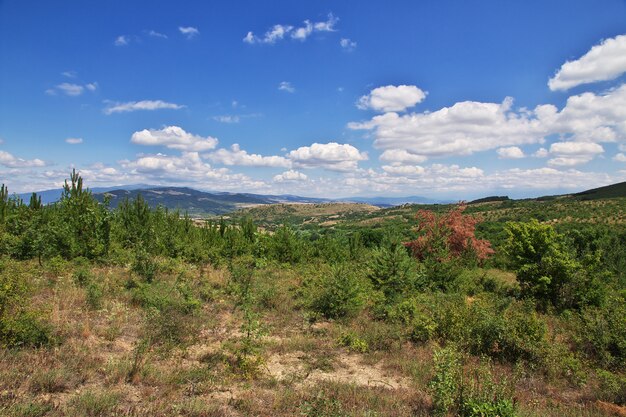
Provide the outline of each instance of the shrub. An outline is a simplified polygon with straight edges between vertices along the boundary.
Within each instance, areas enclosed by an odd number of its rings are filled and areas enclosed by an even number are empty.
[[[411,292],[420,286],[418,279],[422,276],[418,273],[417,264],[408,254],[405,248],[397,242],[392,242],[389,246],[375,249],[372,252],[370,261],[368,263],[368,277],[372,283],[374,289],[382,291],[387,299],[391,300],[407,292]]]
[[[457,350],[452,347],[447,347],[442,349],[435,351],[433,355],[434,367],[434,375],[429,384],[430,389],[433,397],[433,410],[435,416],[445,416],[456,406],[457,398],[460,386],[461,368],[462,364],[460,355]]]
[[[28,299],[26,295],[29,289],[25,282],[23,274],[18,268],[5,268],[7,269],[0,270],[0,347],[8,348],[29,347],[40,347],[52,343],[52,328],[39,313],[28,310]]]
[[[149,283],[153,281],[155,277],[158,270],[158,266],[152,258],[144,248],[140,248],[136,250],[134,259],[131,267],[132,271],[144,279],[144,281]]]
[[[496,378],[495,372],[489,361],[484,361],[478,366],[473,366],[468,375],[464,373],[462,356],[452,347],[447,347],[434,352],[434,365],[435,373],[429,385],[433,396],[433,407],[434,415],[439,416],[456,415],[460,417],[516,417],[515,403],[513,399],[514,385],[504,377]]]
[[[600,366],[611,369],[626,369],[626,319],[626,304],[622,298],[612,296],[603,307],[587,307],[581,311],[576,322],[575,331],[575,339],[578,349],[583,352],[586,356]]]
[[[543,309],[550,305],[562,309],[572,308],[577,309],[589,304],[594,305],[600,304],[603,298],[603,292],[600,284],[593,274],[593,269],[590,264],[585,267],[575,259],[568,249],[563,235],[558,234],[551,225],[540,224],[536,219],[526,223],[507,223],[506,230],[508,236],[505,246],[505,251],[509,258],[509,264],[516,272],[521,289],[522,296],[535,298]]]
[[[621,405],[626,404],[626,376],[617,375],[605,370],[598,370],[597,375],[599,382],[599,399],[612,402]]]
[[[360,278],[356,275],[355,271],[351,269],[346,265],[341,265],[331,268],[330,272],[325,271],[318,277],[308,284],[306,289],[309,307],[315,312],[329,319],[336,319],[356,314],[360,310],[364,303],[364,289]]]
[[[355,333],[351,332],[346,332],[341,335],[338,339],[338,345],[346,347],[354,352],[363,353],[367,352],[369,348],[368,343],[364,340],[358,337]]]

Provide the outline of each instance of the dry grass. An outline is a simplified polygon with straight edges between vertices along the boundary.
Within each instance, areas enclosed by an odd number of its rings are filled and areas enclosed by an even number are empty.
[[[296,272],[288,270],[260,271],[257,281],[260,289],[269,291],[270,298],[259,303],[259,314],[264,325],[269,331],[261,340],[261,365],[256,372],[243,376],[233,364],[233,347],[241,337],[242,314],[235,307],[228,289],[228,273],[208,267],[173,266],[157,278],[172,286],[182,268],[197,295],[204,299],[200,308],[169,325],[181,325],[184,330],[181,341],[173,344],[150,339],[159,323],[134,301],[124,284],[131,273],[123,267],[95,267],[90,271],[104,289],[100,307],[95,309],[88,306],[85,288],[76,285],[68,271],[49,276],[34,274],[33,305],[47,312],[60,343],[45,349],[0,351],[0,413],[9,416],[293,416],[428,416],[432,405],[427,384],[432,376],[433,343],[417,345],[405,341],[396,326],[372,320],[365,313],[351,320],[308,323],[293,296],[301,281]],[[517,390],[521,416],[585,416],[620,415],[608,406],[585,401],[585,391],[573,388],[566,391],[532,374],[519,382]],[[368,349],[361,354],[342,345],[337,340],[348,331],[367,343]],[[487,273],[507,283],[513,278],[508,274],[494,270]],[[502,371],[512,374],[515,370],[504,367]]]

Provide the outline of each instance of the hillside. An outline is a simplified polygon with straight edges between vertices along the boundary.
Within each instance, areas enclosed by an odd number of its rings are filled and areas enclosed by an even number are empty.
[[[363,217],[382,209],[373,205],[361,203],[324,203],[322,204],[280,204],[274,205],[253,207],[240,210],[230,215],[234,220],[246,217],[250,218],[256,223],[264,227],[273,227],[279,224],[297,225],[298,227],[319,226],[326,227]]]
[[[620,183],[614,184],[589,190],[574,194],[573,196],[579,199],[584,200],[593,200],[598,199],[613,198],[626,197],[626,182],[622,182]]]

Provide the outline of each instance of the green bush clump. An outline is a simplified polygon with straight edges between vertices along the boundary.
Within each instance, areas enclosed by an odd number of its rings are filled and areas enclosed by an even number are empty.
[[[52,328],[40,313],[28,310],[27,296],[29,289],[21,270],[15,266],[12,261],[0,268],[0,347],[8,348],[31,347],[41,347],[53,343]]]
[[[337,265],[329,270],[322,271],[320,275],[309,282],[306,282],[305,295],[308,305],[310,309],[328,319],[336,319],[354,315],[363,307],[365,300],[365,291],[362,279],[357,274],[354,270],[347,265]]]
[[[516,409],[513,384],[504,377],[496,377],[495,371],[489,361],[482,361],[479,366],[473,366],[469,372],[465,373],[463,357],[455,347],[451,346],[434,351],[434,374],[429,385],[433,398],[433,411],[435,416],[442,416],[455,415],[461,417],[516,417]]]
[[[612,297],[601,307],[587,307],[581,311],[576,321],[574,338],[578,349],[598,365],[605,368],[618,370],[626,368],[626,303],[622,297]]]
[[[368,343],[364,340],[360,338],[353,332],[344,332],[338,339],[338,345],[346,347],[354,352],[363,353],[367,352],[369,349]]]

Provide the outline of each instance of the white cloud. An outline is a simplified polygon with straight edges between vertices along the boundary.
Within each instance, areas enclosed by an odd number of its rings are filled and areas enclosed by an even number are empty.
[[[81,144],[83,143],[83,139],[81,138],[68,138],[64,140],[66,141],[65,142],[72,145]]]
[[[330,12],[326,21],[317,22],[313,23],[309,20],[305,20],[303,26],[295,28],[291,25],[275,24],[260,37],[255,35],[252,31],[249,31],[243,39],[244,43],[255,44],[273,44],[283,39],[289,35],[293,39],[304,41],[314,32],[332,32],[336,30],[335,26],[339,20]]]
[[[399,166],[383,166],[383,172],[371,169],[346,174],[344,181],[327,182],[325,193],[329,195],[342,193],[355,195],[374,192],[387,194],[396,193],[406,194],[407,190],[418,195],[428,195],[447,194],[463,198],[466,193],[481,193],[485,195],[506,190],[522,191],[555,190],[573,190],[578,191],[626,180],[626,171],[620,175],[613,176],[606,173],[585,172],[572,169],[560,170],[552,168],[522,169],[517,168],[487,173],[476,167],[462,167],[454,165],[433,164],[425,167]]]
[[[419,103],[426,97],[426,93],[417,87],[412,85],[401,85],[397,86],[389,85],[372,89],[369,94],[362,96],[357,103],[357,107],[361,109],[369,109],[386,112],[397,111],[402,111]]]
[[[506,146],[540,142],[545,134],[545,130],[539,121],[526,114],[517,114],[510,111],[512,100],[508,98],[502,103],[461,102],[434,112],[415,113],[403,115],[391,112],[376,116],[366,123],[349,123],[348,128],[375,130],[374,146],[384,149],[403,149],[415,155],[434,156],[467,155],[480,151]]]
[[[64,77],[71,78],[76,78],[77,74],[76,71],[65,71],[60,74],[64,76]]]
[[[26,160],[26,159],[16,157],[10,153],[5,151],[0,151],[0,165],[11,168],[41,167],[45,166],[46,164],[43,160],[39,159]]]
[[[401,115],[395,112],[388,112],[361,123],[349,123],[348,128],[374,131],[374,145],[381,149],[402,149],[416,155],[431,156],[444,156],[467,155],[486,150],[544,142],[550,135],[559,135],[563,141],[582,142],[603,142],[626,141],[626,84],[601,94],[587,93],[570,97],[560,112],[555,105],[539,105],[532,110],[512,108],[513,100],[509,97],[499,104],[468,101],[459,103],[431,112],[413,113]],[[552,162],[565,163],[573,161],[558,160]]]
[[[122,103],[111,103],[103,110],[105,114],[109,115],[115,113],[131,112],[141,110],[177,109],[181,109],[186,106],[173,103],[169,103],[161,100],[143,100],[139,101]]]
[[[276,24],[271,29],[266,32],[262,38],[256,37],[252,32],[248,32],[246,36],[243,40],[247,43],[252,44],[257,43],[270,44],[274,44],[276,41],[281,40],[290,32],[293,30],[293,26]]]
[[[311,34],[313,30],[313,25],[309,20],[305,20],[304,22],[304,26],[302,27],[297,28],[292,32],[291,36],[292,38],[304,41]]]
[[[240,121],[240,117],[237,115],[219,115],[213,117],[213,120],[223,123],[232,124],[241,122]]]
[[[523,152],[519,147],[513,146],[511,147],[507,147],[499,148],[497,151],[499,158],[504,159],[517,159],[524,158],[525,156]]]
[[[626,162],[626,155],[623,153],[617,153],[613,158],[613,160],[620,162]]]
[[[75,97],[82,95],[86,89],[87,90],[93,92],[98,88],[98,82],[89,83],[82,85],[74,83],[66,83],[68,82],[59,84],[52,88],[46,90],[45,93],[49,95],[57,95],[57,93],[61,93],[68,96]]]
[[[160,38],[164,39],[168,39],[168,36],[162,33],[152,30],[151,30],[147,32],[148,35],[152,37]]]
[[[626,35],[619,35],[614,38],[606,39],[599,44],[592,47],[587,53],[577,60],[565,62],[553,77],[549,80],[548,85],[551,90],[566,90],[579,85],[601,81],[615,79],[626,71]]]
[[[550,155],[555,156],[555,157],[547,161],[550,166],[573,166],[586,163],[592,160],[595,156],[604,152],[603,146],[590,142],[555,142],[550,147]]]
[[[189,39],[191,39],[199,35],[200,33],[198,29],[194,27],[188,26],[190,27],[182,27],[182,26],[178,28],[181,33]]]
[[[78,96],[82,94],[84,90],[84,87],[80,85],[76,84],[68,83],[64,83],[57,85],[55,88],[66,95],[71,96]]]
[[[383,152],[379,158],[380,160],[393,163],[401,163],[399,164],[408,163],[421,163],[427,160],[426,156],[409,153],[405,150],[401,149],[388,149]]]
[[[326,144],[315,143],[310,146],[304,146],[290,152],[287,156],[293,163],[295,167],[310,168],[314,168],[318,167],[336,171],[353,171],[357,169],[359,161],[368,159],[367,154],[348,144],[339,144],[335,142],[331,142]]]
[[[142,181],[165,183],[181,185],[188,185],[203,188],[218,188],[222,190],[229,190],[262,189],[268,187],[264,182],[252,179],[245,175],[238,173],[232,173],[226,168],[213,168],[202,160],[198,152],[184,152],[179,156],[161,154],[149,155],[141,155],[134,161],[125,160],[120,162],[120,166],[126,171],[127,175]]]
[[[129,44],[130,43],[130,39],[128,36],[124,35],[120,35],[115,39],[114,44],[116,46],[124,46]]]
[[[285,91],[289,93],[294,93],[295,91],[295,87],[293,87],[291,83],[287,81],[282,81],[279,85],[278,90]]]
[[[547,149],[542,147],[543,148],[539,148],[533,155],[534,157],[539,158],[543,158],[548,157],[549,153],[549,152]]]
[[[385,172],[391,175],[404,176],[410,177],[413,176],[419,176],[424,174],[425,170],[422,166],[414,165],[396,165],[398,166],[390,165],[385,165],[381,167]]]
[[[314,24],[314,29],[317,31],[328,32],[332,32],[336,30],[335,27],[339,20],[339,18],[335,17],[332,13],[328,13],[327,20],[322,22],[318,22]]]
[[[274,176],[273,179],[274,182],[284,182],[305,181],[308,179],[307,175],[298,171],[290,170]]]
[[[171,149],[175,149],[190,152],[205,151],[213,149],[217,146],[218,140],[210,136],[203,137],[189,133],[177,126],[167,126],[160,130],[146,129],[133,133],[131,138],[131,142],[136,144],[148,146],[164,146]]]
[[[350,51],[354,50],[357,46],[357,42],[353,41],[348,38],[341,38],[339,44],[340,42],[340,46],[345,50]]]
[[[281,156],[264,156],[257,154],[250,154],[246,151],[241,149],[238,144],[233,144],[230,149],[230,150],[222,148],[203,156],[215,163],[219,163],[225,165],[229,165],[265,167],[283,167],[287,168],[291,167],[291,161]]]

